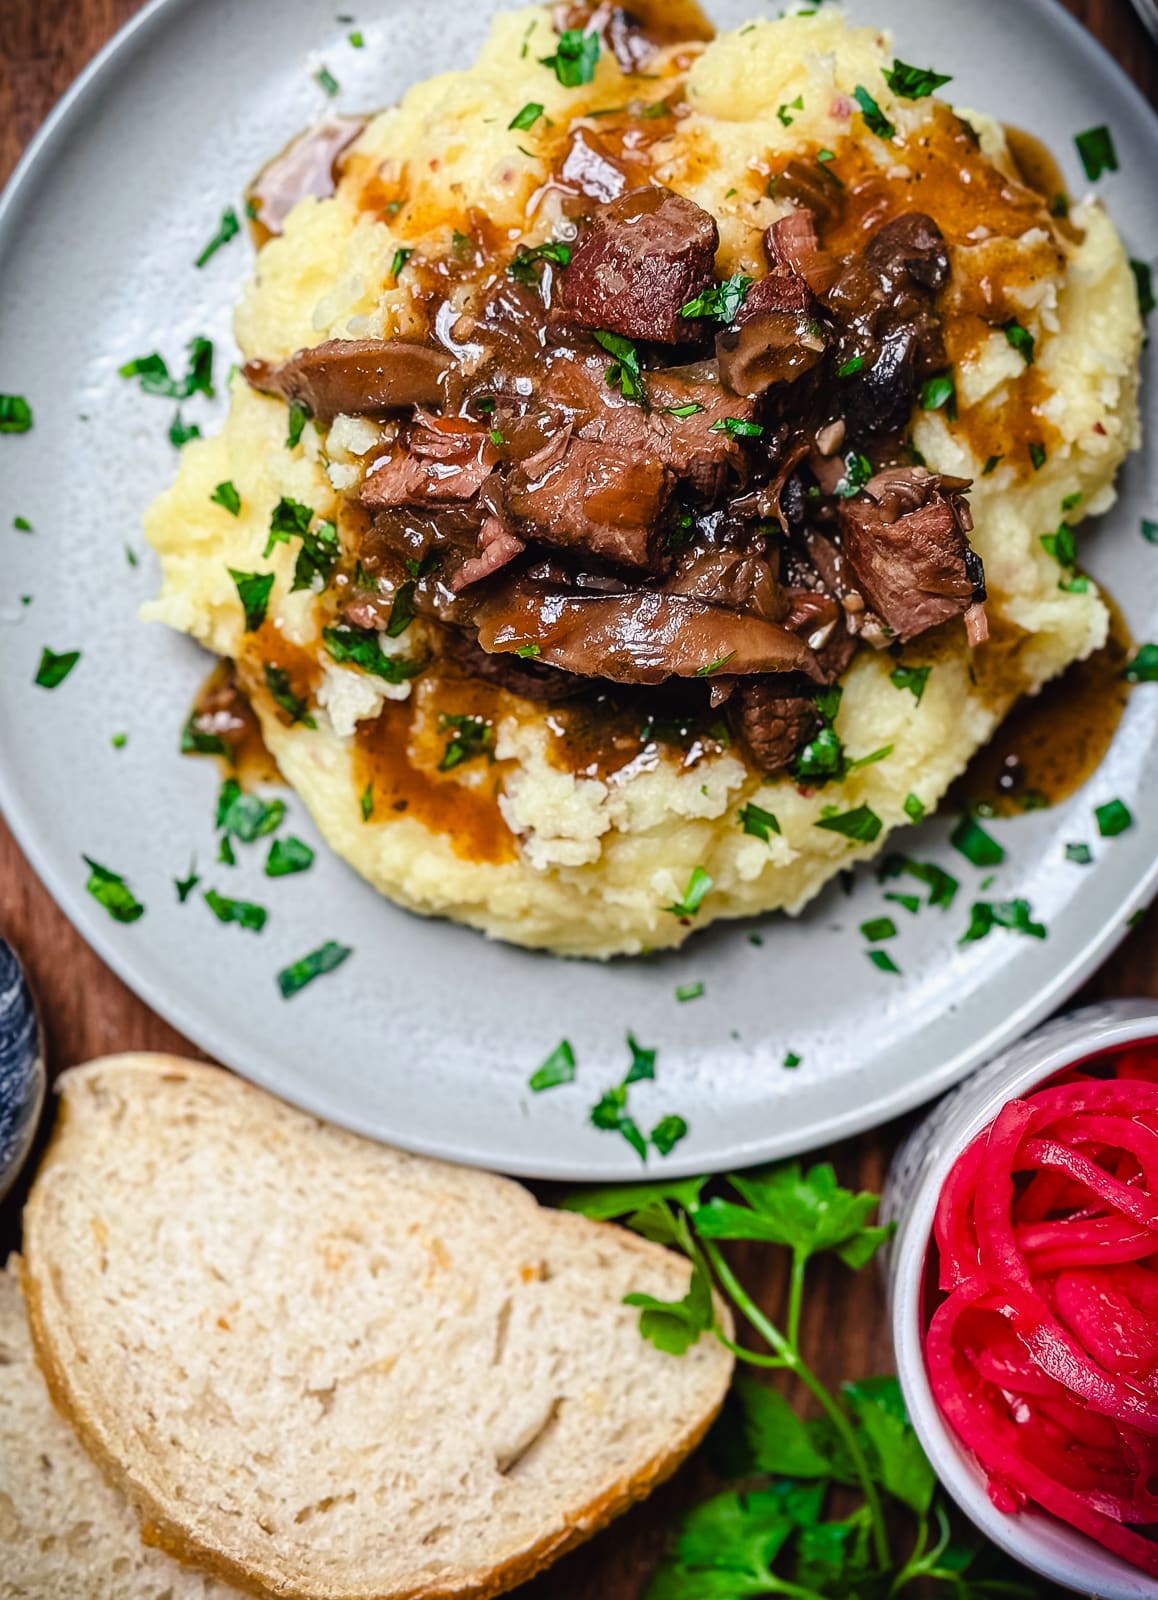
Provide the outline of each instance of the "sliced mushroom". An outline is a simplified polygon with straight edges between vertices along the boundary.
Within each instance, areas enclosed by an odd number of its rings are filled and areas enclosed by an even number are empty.
[[[415,341],[331,340],[302,351],[277,366],[257,359],[246,364],[243,374],[253,387],[306,407],[312,415],[326,422],[341,414],[360,415],[407,409],[416,405],[439,406],[443,401],[443,382],[453,363],[449,355]]]

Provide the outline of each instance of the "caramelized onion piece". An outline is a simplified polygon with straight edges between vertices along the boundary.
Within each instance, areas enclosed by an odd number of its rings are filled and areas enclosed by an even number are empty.
[[[439,406],[443,400],[443,381],[452,364],[450,356],[423,344],[401,340],[331,340],[300,352],[278,366],[258,360],[248,362],[243,369],[246,378],[254,388],[306,407],[314,417],[328,421],[341,414],[362,415],[406,409],[416,405]]]

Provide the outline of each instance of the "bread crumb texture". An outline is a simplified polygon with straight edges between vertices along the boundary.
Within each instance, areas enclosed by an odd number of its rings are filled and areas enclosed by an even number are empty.
[[[836,872],[879,851],[913,793],[930,810],[1017,699],[1104,643],[1108,617],[1096,588],[1068,593],[1040,539],[1068,521],[1109,508],[1117,466],[1138,441],[1137,366],[1142,334],[1131,273],[1120,236],[1096,200],[1074,207],[1063,247],[1042,228],[1011,238],[952,236],[948,323],[962,425],[955,428],[941,411],[921,413],[913,438],[931,469],[973,479],[974,544],[986,564],[992,641],[971,654],[959,620],[918,642],[904,660],[935,667],[921,702],[889,683],[895,658],[862,650],[847,675],[836,727],[852,760],[891,746],[890,755],[822,791],[802,794],[786,777],[769,783],[732,749],[689,763],[661,750],[607,777],[565,770],[553,759],[547,709],[519,700],[497,730],[499,802],[512,847],[502,859],[475,859],[453,832],[398,812],[362,821],[354,728],[379,714],[385,696],[421,695],[423,683],[389,686],[327,663],[314,728],[287,725],[257,676],[252,693],[271,750],[333,848],[382,892],[410,909],[464,921],[502,939],[576,955],[607,956],[681,944],[691,927],[665,911],[701,865],[714,881],[695,924],[783,909],[798,912]],[[244,356],[276,359],[328,338],[412,333],[410,292],[392,276],[396,249],[415,245],[414,217],[429,218],[431,238],[470,211],[534,243],[551,232],[552,198],[526,213],[549,168],[506,124],[530,100],[565,129],[577,102],[522,44],[532,23],[549,38],[549,13],[535,8],[501,15],[476,66],[422,83],[365,129],[335,198],[301,203],[262,254],[235,321]],[[898,101],[884,78],[892,41],[825,8],[817,14],[759,23],[686,51],[681,73],[690,112],[653,149],[654,177],[713,211],[720,223],[719,272],[762,271],[761,231],[787,208],[748,178],[800,148],[833,146],[904,180],[906,155],[870,134],[851,97],[858,84],[867,88],[913,152],[939,115],[935,101]],[[287,641],[320,656],[314,595],[290,592],[295,551],[285,543],[263,560],[272,507],[286,494],[332,517],[351,461],[367,447],[363,423],[335,425],[326,448],[308,427],[303,451],[285,450],[285,406],[234,381],[229,418],[220,436],[187,445],[175,484],[149,510],[146,530],[163,563],[163,589],[144,614],[191,634],[220,656],[245,655],[244,619],[228,568],[277,573],[269,624]],[[1032,414],[1049,440],[1047,459],[1035,471],[1024,455],[992,465],[971,418],[997,418],[1026,373],[1024,359],[954,286],[1015,279],[1009,302],[1036,340]],[[387,211],[359,209],[365,175],[406,171],[411,188],[405,241]],[[834,800],[842,810],[869,805],[885,825],[877,841],[857,844],[815,825]],[[994,171],[1013,174],[1004,132],[990,117],[963,112]],[[627,86],[605,50],[589,93],[591,105],[621,102]],[[781,831],[764,840],[745,834],[736,815],[749,800],[776,814]],[[242,496],[238,518],[209,502],[213,488],[230,478]],[[408,654],[422,643],[421,622],[405,636]],[[914,179],[911,210],[928,199]],[[776,112],[800,99],[787,125]]]
[[[62,1126],[26,1208],[26,1291],[37,1350],[59,1403],[165,1549],[263,1593],[324,1599],[499,1594],[607,1522],[669,1473],[701,1438],[728,1389],[732,1358],[714,1338],[677,1359],[645,1343],[624,1295],[639,1290],[668,1300],[687,1291],[687,1261],[622,1230],[541,1207],[516,1183],[406,1155],[321,1124],[218,1070],[159,1057],[124,1057],[65,1074]]]

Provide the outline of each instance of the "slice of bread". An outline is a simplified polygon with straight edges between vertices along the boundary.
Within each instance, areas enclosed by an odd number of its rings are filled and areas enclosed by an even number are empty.
[[[56,1401],[163,1548],[257,1592],[303,1600],[384,1600],[495,1595],[525,1579],[605,1524],[668,1475],[700,1440],[724,1398],[733,1362],[717,1340],[705,1337],[682,1358],[663,1354],[644,1341],[623,1296],[637,1290],[670,1300],[687,1291],[688,1262],[621,1229],[540,1207],[522,1187],[501,1178],[406,1155],[320,1123],[219,1070],[156,1055],[105,1059],[64,1075],[60,1126],[26,1208],[24,1285],[34,1343]]]
[[[239,1600],[239,1591],[178,1565],[161,1552],[142,1545],[139,1520],[122,1496],[107,1484],[68,1426],[54,1411],[43,1379],[35,1363],[18,1278],[12,1270],[0,1273],[0,1600],[196,1600]]]

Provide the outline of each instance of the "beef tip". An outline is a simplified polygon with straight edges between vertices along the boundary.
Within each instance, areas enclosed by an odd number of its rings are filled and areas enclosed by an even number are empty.
[[[580,548],[603,560],[630,567],[655,570],[661,565],[658,526],[675,481],[672,474],[658,458],[644,458],[604,441],[596,442],[571,438],[563,455],[539,477],[530,479],[525,468],[514,468],[507,483],[507,504],[512,514],[521,521],[528,536],[549,544]]]
[[[683,305],[712,285],[719,234],[714,217],[697,205],[665,188],[651,186],[630,192],[595,210],[589,227],[573,249],[570,263],[560,276],[560,301],[580,326],[672,345],[688,336],[688,322],[679,315]]]
[[[524,550],[525,545],[510,529],[500,517],[493,515],[486,517],[479,534],[479,554],[465,562],[450,581],[450,586],[455,593],[488,577],[500,570]]]
[[[597,136],[581,127],[572,134],[569,150],[560,170],[561,181],[579,193],[599,202],[610,203],[624,195],[628,182],[624,167],[611,156]]]
[[[701,548],[687,552],[679,561],[675,571],[665,586],[668,592],[692,596],[732,610],[748,612],[770,621],[784,622],[789,610],[788,601],[762,548],[752,544]]]
[[[794,272],[777,269],[754,283],[741,305],[733,325],[716,336],[716,350],[721,381],[735,393],[752,397],[760,396],[775,384],[794,381],[818,363],[828,346],[820,310],[804,278]]]
[[[501,583],[478,611],[479,643],[492,653],[512,652],[532,644],[540,651],[537,660],[579,675],[602,677],[623,683],[658,684],[672,677],[707,677],[711,668],[725,675],[800,671],[818,680],[821,669],[803,640],[779,625],[752,614],[737,613],[693,597],[653,587],[637,587],[618,594],[588,593],[545,585],[526,578]]]
[[[936,292],[945,287],[949,279],[950,265],[944,237],[935,221],[924,213],[907,213],[886,224],[874,234],[865,251],[865,263],[879,273],[882,280],[901,290],[907,281],[930,292]]]
[[[868,604],[902,643],[980,604],[985,599],[981,563],[965,537],[973,525],[968,506],[958,487],[923,468],[890,469],[869,481],[863,494],[842,504],[840,511],[843,553]]]
[[[814,295],[824,294],[833,286],[839,274],[839,267],[834,258],[820,247],[813,213],[802,207],[797,207],[769,227],[764,234],[765,247],[772,269],[795,274],[804,279]]]
[[[544,703],[568,700],[586,691],[589,685],[554,668],[508,654],[502,655],[490,654],[483,650],[473,633],[457,627],[447,627],[439,632],[439,652],[468,675],[497,685],[528,700]]]
[[[368,471],[361,490],[361,504],[374,511],[398,506],[470,500],[479,492],[493,472],[497,459],[486,429],[463,419],[423,417],[409,430],[391,454],[376,461]]]
[[[408,409],[415,405],[442,405],[444,380],[452,364],[449,355],[413,341],[331,340],[299,352],[289,360],[276,365],[257,360],[246,363],[243,372],[253,388],[305,406],[314,417],[328,421],[340,414],[372,414]]]
[[[778,773],[786,767],[797,752],[818,729],[821,720],[805,681],[772,677],[758,677],[741,682],[729,706],[729,713],[736,732],[757,767],[769,774]]]

